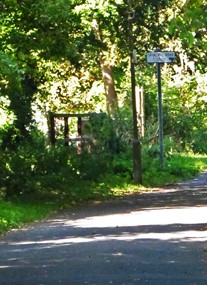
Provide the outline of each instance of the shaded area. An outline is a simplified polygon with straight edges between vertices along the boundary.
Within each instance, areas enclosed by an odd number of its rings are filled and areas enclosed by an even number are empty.
[[[180,284],[184,285],[195,284],[201,285],[207,283],[207,272],[206,268],[207,262],[206,250],[207,232],[207,189],[196,186],[192,187],[186,184],[162,191],[135,195],[112,201],[83,206],[75,211],[69,213],[63,212],[44,222],[33,224],[30,228],[10,232],[0,240],[0,285],[7,285],[44,285],[67,284],[71,285],[94,284],[101,285],[112,284],[121,285],[140,284],[167,285]]]

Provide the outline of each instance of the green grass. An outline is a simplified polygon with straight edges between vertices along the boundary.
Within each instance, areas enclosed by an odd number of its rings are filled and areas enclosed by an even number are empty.
[[[159,161],[157,160],[152,161],[144,166],[145,170],[143,174],[143,182],[145,187],[157,187],[178,182],[192,178],[199,174],[201,172],[207,169],[207,157],[199,155],[187,154],[175,154],[170,157],[165,159],[164,167],[162,168],[159,167]]]
[[[15,200],[7,201],[1,200],[0,203],[0,233],[1,233],[11,228],[18,228],[22,226],[23,224],[44,218],[47,214],[55,209],[54,205],[46,205],[43,203],[35,204],[30,201],[27,203]]]
[[[164,168],[160,170],[158,161],[152,161],[148,164],[143,165],[144,170],[143,177],[143,184],[141,187],[130,182],[128,178],[112,174],[104,176],[101,182],[84,181],[79,181],[64,192],[60,191],[44,191],[43,193],[25,194],[20,197],[7,200],[0,198],[0,234],[12,228],[18,228],[27,223],[42,219],[52,212],[65,208],[69,208],[84,202],[95,200],[102,200],[114,198],[123,195],[128,195],[135,192],[139,192],[144,187],[145,189],[162,186],[166,184],[173,183],[191,178],[197,175],[201,172],[207,169],[207,158],[202,156],[188,155],[182,155],[178,154],[166,159]]]

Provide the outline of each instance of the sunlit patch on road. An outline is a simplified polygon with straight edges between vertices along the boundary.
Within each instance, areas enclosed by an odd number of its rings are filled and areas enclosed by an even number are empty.
[[[105,242],[114,240],[119,241],[152,240],[170,241],[176,243],[181,242],[202,242],[207,241],[207,207],[189,207],[167,208],[145,209],[137,211],[132,211],[127,213],[113,214],[97,216],[93,216],[75,220],[65,219],[59,219],[50,222],[60,227],[68,228],[70,232],[72,228],[72,234],[60,238],[56,237],[52,239],[28,240],[17,242],[11,242],[10,245],[41,245],[46,247],[66,245],[78,243],[87,243],[105,241]],[[23,250],[28,250],[24,248]]]

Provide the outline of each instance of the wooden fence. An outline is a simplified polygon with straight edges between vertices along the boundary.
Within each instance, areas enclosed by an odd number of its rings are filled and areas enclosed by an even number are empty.
[[[50,143],[54,146],[57,142],[62,143],[67,146],[68,145],[72,143],[77,143],[75,144],[81,146],[81,143],[86,142],[90,140],[90,137],[88,133],[83,131],[86,129],[87,122],[89,122],[91,117],[97,118],[101,115],[105,115],[105,113],[96,113],[74,114],[71,113],[67,114],[57,113],[59,114],[52,113],[49,113],[50,135]],[[76,120],[75,126],[73,126],[73,129],[71,133],[71,126],[70,119],[72,118]]]

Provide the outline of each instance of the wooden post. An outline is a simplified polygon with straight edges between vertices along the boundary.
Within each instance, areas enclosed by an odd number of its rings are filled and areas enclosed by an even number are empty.
[[[82,118],[80,117],[78,117],[78,127],[77,125],[78,129],[78,137],[81,137],[82,133]]]
[[[78,138],[80,138],[81,140],[82,136],[82,118],[80,117],[78,117],[77,127],[78,131]],[[81,153],[82,147],[82,142],[80,141],[78,142],[77,143],[77,149],[78,153]]]
[[[141,138],[145,137],[144,136],[144,96],[143,87],[136,86],[136,95],[137,111],[139,126],[139,133]]]
[[[136,104],[136,85],[135,70],[136,54],[134,54],[134,50],[133,29],[133,22],[135,18],[134,12],[132,8],[131,0],[128,0],[128,34],[129,44],[130,58],[131,80],[131,91],[132,101],[133,123],[133,176],[135,183],[140,184],[142,184],[142,177],[141,156],[141,144],[140,142],[138,128]]]
[[[53,146],[54,145],[56,140],[55,137],[55,119],[53,114],[51,113],[49,113],[49,117],[50,129],[50,142]]]
[[[64,117],[64,137],[65,139],[69,138],[69,128],[68,121],[68,117]],[[67,141],[65,141],[65,146],[68,146],[69,142]]]

